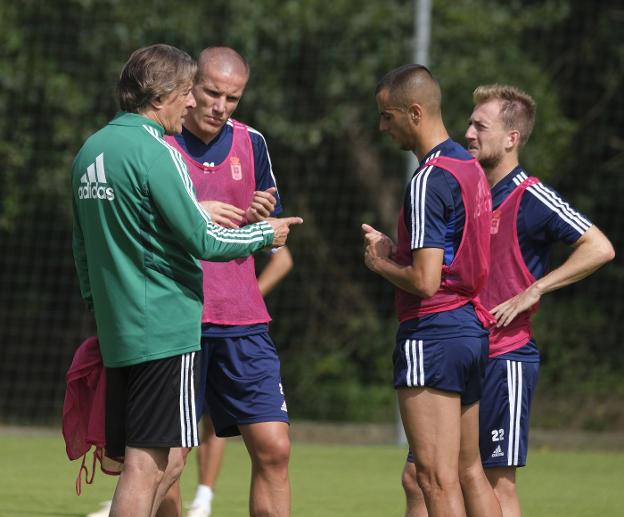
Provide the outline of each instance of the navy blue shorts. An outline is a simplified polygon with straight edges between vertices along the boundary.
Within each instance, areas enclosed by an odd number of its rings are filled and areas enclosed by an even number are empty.
[[[468,336],[438,339],[422,339],[403,335],[397,337],[393,358],[394,368],[394,388],[428,387],[460,394],[462,405],[469,405],[478,401],[481,397],[483,377],[487,360],[489,344],[487,335],[479,337]]]
[[[201,359],[202,363],[198,407],[211,416],[217,436],[225,437],[240,435],[239,425],[267,422],[289,422],[287,408],[283,391],[280,370],[280,364],[274,344],[267,332],[241,337],[202,337]]]
[[[526,462],[528,443],[530,407],[538,380],[539,362],[526,362],[494,357],[488,362],[480,408],[480,452],[484,467],[524,466]]]

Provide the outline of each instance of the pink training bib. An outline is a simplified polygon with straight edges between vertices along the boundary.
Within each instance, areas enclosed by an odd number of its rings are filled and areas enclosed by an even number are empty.
[[[483,308],[477,297],[487,278],[489,265],[490,249],[491,197],[484,173],[476,160],[460,160],[441,156],[430,160],[425,165],[439,167],[451,173],[459,183],[465,214],[465,220],[462,238],[453,262],[448,266],[442,266],[442,276],[439,290],[430,298],[424,299],[400,289],[396,289],[395,300],[397,314],[400,322],[431,314],[459,308],[469,302],[473,303],[480,321],[487,327],[494,320]],[[412,253],[408,231],[402,211],[399,217],[396,261],[402,265],[412,264]]]
[[[201,322],[225,325],[248,325],[267,322],[271,320],[257,283],[253,256],[225,262],[212,262],[202,261],[203,275],[204,305]],[[213,166],[201,164],[192,159],[178,144],[174,137],[166,137],[167,142],[180,151],[185,158],[198,200],[215,200],[225,202],[245,210],[249,207],[256,185],[253,150],[247,126],[232,119],[233,125],[233,140],[229,154],[222,163]]]
[[[529,177],[522,184],[518,185],[499,207],[493,212],[491,230],[491,251],[492,261],[488,278],[485,286],[480,296],[482,302],[489,311],[493,308],[525,290],[536,280],[527,267],[522,256],[517,234],[517,216],[522,196],[528,187],[540,181],[534,177]],[[520,314],[506,327],[490,327],[490,357],[494,357],[519,348],[528,342],[532,333],[530,317],[537,309],[538,305]]]

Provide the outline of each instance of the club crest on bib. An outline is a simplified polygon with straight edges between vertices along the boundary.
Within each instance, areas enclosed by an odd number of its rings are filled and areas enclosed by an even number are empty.
[[[496,211],[492,213],[491,225],[490,234],[494,235],[498,233],[501,215],[499,211]]]
[[[239,158],[235,156],[230,158],[230,166],[232,178],[233,180],[238,181],[242,180],[242,169]]]

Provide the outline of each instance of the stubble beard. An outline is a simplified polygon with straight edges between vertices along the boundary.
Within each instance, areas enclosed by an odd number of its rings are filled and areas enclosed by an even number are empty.
[[[504,156],[502,152],[492,152],[487,155],[479,156],[478,160],[483,169],[487,171],[493,169],[499,165],[502,160]]]

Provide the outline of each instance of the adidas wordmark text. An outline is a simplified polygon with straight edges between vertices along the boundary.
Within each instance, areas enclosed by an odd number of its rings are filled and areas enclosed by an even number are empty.
[[[91,199],[96,199],[112,201],[115,199],[114,188],[106,186],[107,183],[104,166],[104,156],[102,152],[91,165],[87,168],[87,172],[81,177],[81,185],[78,189],[78,196],[80,200]]]

